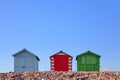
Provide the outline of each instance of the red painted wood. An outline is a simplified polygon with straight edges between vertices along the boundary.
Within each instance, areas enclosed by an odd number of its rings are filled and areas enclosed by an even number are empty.
[[[53,71],[69,71],[69,70],[72,70],[72,65],[71,66],[69,64],[72,64],[72,56],[69,55],[63,52],[59,52],[51,56],[50,56],[50,60],[51,60],[50,63],[51,64],[51,70],[53,70]],[[52,64],[54,64],[54,68],[53,67]],[[53,62],[51,62],[52,60],[54,60]],[[70,66],[71,68],[69,68]],[[53,59],[53,58],[55,58]],[[71,59],[70,59],[71,58]],[[69,60],[70,60],[70,61]]]
[[[68,71],[68,56],[66,55],[57,55],[56,57],[55,55],[54,66],[54,70],[57,71]]]

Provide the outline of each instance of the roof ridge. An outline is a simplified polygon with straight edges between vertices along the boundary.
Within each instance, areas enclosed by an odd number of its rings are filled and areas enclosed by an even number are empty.
[[[16,53],[12,55],[14,57],[18,54],[22,52],[23,51],[25,51],[32,55],[36,57],[36,59],[40,61],[39,57],[25,48],[23,48],[23,49]]]

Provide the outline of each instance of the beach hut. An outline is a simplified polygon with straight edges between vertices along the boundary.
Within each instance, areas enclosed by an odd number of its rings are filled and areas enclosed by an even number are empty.
[[[73,57],[66,53],[62,51],[60,51],[55,54],[51,56],[50,57],[51,71],[72,71],[72,61]]]
[[[79,55],[78,54],[76,58],[77,64],[77,71],[99,71],[100,69],[100,58],[101,56],[97,54],[90,51],[86,51],[88,52],[85,52]]]
[[[20,51],[14,54],[13,53],[14,61],[14,71],[17,72],[27,72],[25,71],[29,72],[38,71],[38,67],[40,59],[39,58],[39,57],[29,51],[25,49],[24,49]]]

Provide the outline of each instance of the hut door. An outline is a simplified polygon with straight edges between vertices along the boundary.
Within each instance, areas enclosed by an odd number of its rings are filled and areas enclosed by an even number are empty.
[[[61,70],[64,71],[68,71],[68,57],[67,56],[63,56],[62,58],[61,56]]]
[[[55,61],[55,65],[54,63],[55,67],[55,71],[68,71],[68,57],[66,56],[61,55],[63,56],[56,56]]]
[[[16,61],[17,65],[16,63],[15,68],[16,66],[15,71],[24,72],[26,69],[26,64],[25,66],[26,61],[25,63],[25,57],[21,58],[23,57],[19,57]]]

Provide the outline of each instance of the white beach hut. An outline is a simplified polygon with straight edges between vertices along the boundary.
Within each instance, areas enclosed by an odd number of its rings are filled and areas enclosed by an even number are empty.
[[[14,72],[31,72],[38,71],[39,61],[40,61],[39,57],[25,49],[24,49],[20,51],[14,54],[13,53],[14,61]]]

